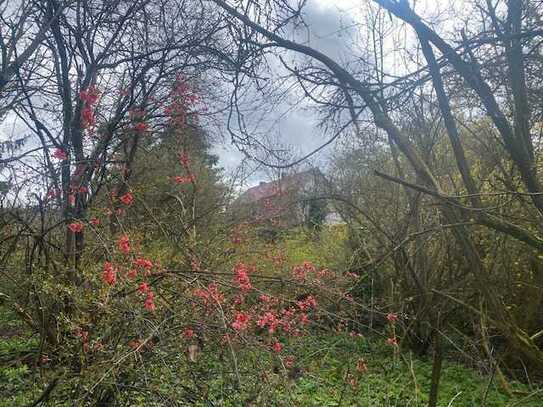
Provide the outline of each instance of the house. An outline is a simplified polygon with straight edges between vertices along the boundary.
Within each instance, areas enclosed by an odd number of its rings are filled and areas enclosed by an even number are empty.
[[[326,195],[327,180],[317,168],[282,176],[278,179],[270,182],[262,182],[242,193],[235,203],[237,210],[241,212],[243,216],[257,222],[268,223],[273,226],[282,227],[290,227],[302,225],[310,225],[335,224],[342,223],[341,218],[328,201],[322,198]]]

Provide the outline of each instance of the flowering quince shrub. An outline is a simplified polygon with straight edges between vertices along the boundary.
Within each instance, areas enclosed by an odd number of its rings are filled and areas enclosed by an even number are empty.
[[[353,284],[353,278],[319,266],[308,260],[293,264],[279,242],[273,244],[258,242],[254,224],[241,224],[226,230],[223,238],[229,251],[235,250],[235,255],[224,258],[224,246],[215,248],[221,253],[203,252],[198,256],[190,250],[184,253],[186,260],[182,265],[169,263],[167,256],[147,251],[141,232],[125,230],[106,244],[107,257],[92,274],[93,294],[88,298],[95,308],[73,327],[73,339],[84,363],[84,368],[94,372],[102,371],[114,361],[123,360],[122,364],[115,365],[116,374],[127,374],[137,382],[137,372],[147,369],[141,359],[154,360],[159,357],[177,357],[185,368],[211,380],[214,375],[206,371],[210,363],[230,372],[227,376],[231,383],[245,387],[259,379],[272,380],[270,375],[284,378],[285,382],[304,371],[305,363],[300,355],[308,337],[333,334],[353,338],[366,333],[361,326],[348,320],[358,311],[356,305],[345,294]],[[368,370],[365,360],[353,357],[352,374],[344,380],[351,387]],[[241,371],[250,367],[252,372],[249,377]],[[259,391],[271,394],[274,386]]]
[[[329,334],[357,338],[367,334],[358,317],[362,310],[350,294],[359,276],[329,269],[309,258],[293,258],[282,241],[262,241],[258,231],[263,224],[283,227],[283,209],[270,201],[265,203],[267,213],[274,216],[233,222],[216,204],[215,216],[201,227],[203,218],[211,216],[209,210],[202,210],[203,216],[195,215],[208,196],[200,197],[205,191],[206,174],[200,159],[191,148],[187,122],[198,123],[194,106],[201,100],[183,78],[179,76],[166,100],[148,108],[132,107],[124,118],[123,133],[109,142],[118,142],[120,147],[110,154],[104,153],[82,162],[68,163],[74,156],[66,146],[50,153],[60,168],[72,170],[71,183],[64,189],[51,185],[46,196],[50,203],[65,198],[64,205],[74,218],[65,223],[66,241],[73,242],[75,249],[69,262],[64,262],[67,278],[61,277],[61,261],[54,272],[37,276],[51,306],[64,307],[52,320],[57,328],[40,356],[43,366],[70,366],[72,374],[63,381],[83,390],[76,402],[80,403],[96,394],[108,393],[122,386],[149,385],[141,380],[150,376],[154,365],[176,365],[181,371],[170,371],[171,377],[180,376],[193,383],[195,391],[204,392],[199,381],[221,376],[226,384],[273,394],[272,375],[287,380],[300,377],[306,367],[300,354],[309,338]],[[161,169],[168,204],[150,202],[152,185],[142,185],[132,181],[138,166],[129,157],[149,160],[148,154],[168,134],[175,142],[175,161]],[[99,117],[101,92],[94,85],[80,92],[81,124],[89,147],[104,142]],[[397,328],[401,320],[391,312],[386,318],[386,341],[396,353],[399,345]],[[351,376],[345,378],[346,383],[355,387],[357,377],[369,370],[364,359],[352,356]],[[97,185],[84,181],[91,168],[98,171],[104,183]],[[140,152],[122,154],[138,143],[147,147]],[[153,118],[152,109],[161,111],[161,119]],[[271,383],[268,388],[254,387],[259,382]],[[161,124],[166,127],[162,134],[157,131]],[[143,172],[150,172],[146,161]]]

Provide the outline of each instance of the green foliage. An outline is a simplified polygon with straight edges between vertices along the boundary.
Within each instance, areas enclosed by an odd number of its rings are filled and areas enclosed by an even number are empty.
[[[140,356],[142,363],[137,362],[137,357],[126,361],[134,365],[130,385],[123,388],[120,378],[106,377],[103,384],[109,384],[118,399],[118,405],[139,407],[172,405],[189,406],[233,406],[247,405],[276,407],[283,406],[426,406],[428,399],[432,367],[429,359],[417,359],[408,353],[395,354],[380,338],[354,338],[344,332],[333,335],[293,338],[288,344],[288,355],[295,356],[295,368],[299,368],[299,375],[292,377],[279,358],[265,349],[236,347],[241,387],[231,367],[224,363],[229,351],[226,347],[203,352],[196,362],[189,361],[183,348],[183,341],[177,340],[166,343],[159,349],[149,351]],[[540,394],[524,385],[511,383],[516,395],[513,399],[499,390],[495,382],[457,363],[446,360],[443,367],[438,406],[446,406],[454,399],[453,406],[481,406],[485,400],[487,406],[504,406],[508,405],[539,406],[543,401]],[[64,374],[61,367],[53,365],[40,371],[30,365],[29,359],[14,364],[3,359],[0,368],[0,407],[24,406],[36,400],[53,376],[61,377],[59,384],[52,394],[49,406],[69,406],[70,395],[77,383]],[[28,352],[35,354],[40,345],[20,331],[18,335],[0,338],[0,354]],[[84,371],[80,380],[90,383],[102,378],[104,369],[97,371]],[[2,323],[12,324],[15,316],[1,307]],[[363,357],[368,367],[368,373],[356,372],[356,361]],[[356,382],[353,386],[347,378],[354,378]]]
[[[307,201],[307,215],[305,220],[306,226],[311,229],[320,230],[326,217],[327,213],[327,205],[325,200],[319,200],[314,199]]]
[[[340,225],[336,226],[323,227],[316,239],[314,233],[308,233],[303,229],[294,229],[286,233],[282,241],[287,257],[291,260],[292,264],[300,264],[304,261],[310,261],[319,266],[326,267],[336,270],[344,270],[350,259],[351,251],[347,244],[347,229],[343,226]]]

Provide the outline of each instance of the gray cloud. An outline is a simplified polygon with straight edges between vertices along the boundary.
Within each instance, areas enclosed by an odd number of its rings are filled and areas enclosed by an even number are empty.
[[[276,89],[276,99],[269,97],[265,100],[254,90],[246,93],[246,97],[243,104],[248,110],[255,109],[245,119],[252,136],[260,138],[266,138],[281,146],[292,151],[298,156],[304,155],[315,149],[333,135],[318,128],[319,117],[315,110],[310,109],[311,103],[304,98],[297,86],[291,87],[286,85]],[[298,42],[315,48],[332,58],[340,62],[352,59],[352,52],[349,48],[353,37],[355,28],[352,18],[346,12],[330,2],[309,1],[303,11],[303,18],[307,26],[296,30],[292,28],[284,34]],[[230,148],[217,149],[222,165],[228,169],[236,162]],[[286,72],[278,59],[270,59],[271,76],[277,77]],[[292,66],[302,64],[302,57],[296,54],[281,52],[281,56]],[[264,177],[265,170],[254,174],[250,182],[254,183],[258,177]],[[313,157],[310,162],[316,164],[323,157],[322,153]],[[261,114],[266,109],[272,110]],[[262,112],[257,110],[260,105]]]

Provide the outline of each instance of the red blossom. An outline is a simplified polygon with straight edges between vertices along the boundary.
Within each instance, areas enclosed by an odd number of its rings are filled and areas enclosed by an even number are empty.
[[[257,324],[260,328],[264,328],[268,325],[268,331],[271,335],[275,332],[280,321],[279,320],[275,314],[271,312],[267,312],[259,318],[257,322]]]
[[[245,299],[245,296],[241,294],[237,295],[233,298],[232,303],[236,306],[238,306],[244,303]]]
[[[150,288],[149,284],[146,282],[142,282],[138,287],[137,291],[142,294],[145,294],[149,292]]]
[[[83,106],[81,110],[81,127],[84,129],[95,125],[95,121],[94,106],[98,100],[99,94],[96,88],[91,86],[91,87],[81,91],[79,95],[83,103]]]
[[[317,301],[314,297],[310,295],[303,300],[297,301],[297,304],[301,311],[306,311],[310,309],[316,309],[317,305]]]
[[[131,280],[134,280],[137,276],[137,270],[133,268],[128,271],[126,276]]]
[[[171,94],[172,101],[165,107],[164,112],[169,118],[170,125],[177,127],[184,127],[186,122],[186,118],[189,113],[190,107],[196,103],[199,99],[198,95],[193,91],[184,78],[181,77],[177,78]]]
[[[247,313],[241,312],[236,312],[234,319],[234,321],[231,325],[233,329],[238,330],[236,331],[246,330],[250,321],[250,317]]]
[[[182,334],[184,338],[189,339],[191,339],[194,335],[194,330],[190,328],[186,328],[183,332]]]
[[[398,321],[398,315],[394,313],[388,313],[386,316],[387,321],[391,323],[394,323]]]
[[[126,193],[120,197],[120,201],[124,204],[128,206],[129,206],[133,203],[134,199],[133,194],[130,192],[128,192]]]
[[[150,270],[153,266],[153,262],[151,260],[140,257],[139,257],[135,260],[134,264],[138,267],[142,268],[146,270]]]
[[[191,160],[187,152],[183,152],[179,154],[179,159],[180,163],[183,167],[187,168],[190,166],[191,162]]]
[[[304,313],[302,313],[301,315],[300,313],[299,320],[301,325],[306,325],[310,322],[309,319],[308,315]]]
[[[149,130],[149,126],[146,122],[140,121],[135,124],[134,129],[137,133],[143,133]]]
[[[274,342],[271,346],[272,350],[276,353],[280,353],[282,351],[283,347],[281,343],[279,342]]]
[[[86,103],[92,106],[93,105],[97,102],[99,97],[99,93],[97,89],[92,86],[88,88],[87,89],[81,90],[79,95],[81,100]]]
[[[195,180],[195,176],[194,174],[190,174],[186,176],[175,176],[174,178],[174,182],[178,184],[186,184],[193,183]]]
[[[87,105],[82,108],[81,113],[81,127],[84,129],[91,127],[95,124],[95,116],[92,107]]]
[[[76,198],[74,194],[70,194],[69,196],[68,194],[68,203],[73,206],[74,204],[75,206]]]
[[[191,267],[192,271],[196,272],[200,272],[201,270],[201,265],[200,261],[196,258],[193,258],[191,261]]]
[[[58,159],[63,161],[68,159],[68,155],[67,154],[63,149],[58,148],[54,150],[53,154],[52,154],[54,158]]]
[[[294,356],[287,356],[284,360],[285,366],[288,368],[292,368],[294,365],[295,360]]]
[[[148,311],[153,312],[155,311],[156,307],[154,303],[154,294],[152,291],[148,291],[147,294],[144,304],[144,306]]]
[[[75,335],[81,339],[81,342],[86,343],[88,342],[89,336],[89,332],[79,327],[78,326],[75,330]]]
[[[298,280],[303,280],[306,278],[306,274],[310,272],[315,272],[316,270],[312,263],[308,261],[304,261],[302,265],[300,265],[293,267],[292,272],[294,278]]]
[[[68,229],[69,228],[71,232],[76,233],[81,233],[83,229],[83,224],[78,222],[73,222],[68,225]]]
[[[125,255],[130,253],[131,249],[129,238],[127,235],[122,235],[119,239],[117,243],[117,246],[120,252],[121,251]]]
[[[310,272],[315,272],[316,268],[315,267],[312,263],[308,261],[304,261],[303,264],[304,269],[305,269]]]
[[[217,283],[210,283],[207,288],[198,288],[193,291],[193,296],[200,299],[204,306],[207,307],[211,302],[215,303],[220,304],[224,301],[224,295],[220,292]]]
[[[91,218],[89,222],[91,225],[95,227],[99,226],[101,222],[99,218]]]
[[[242,292],[247,292],[252,289],[252,285],[249,278],[248,273],[249,271],[246,265],[242,263],[238,263],[234,268],[235,278],[234,276],[234,281],[239,287]]]
[[[116,282],[117,278],[116,274],[117,274],[115,269],[112,264],[113,263],[107,262],[105,262],[103,268],[103,272],[102,277],[104,281],[105,282],[110,285],[114,285]]]

